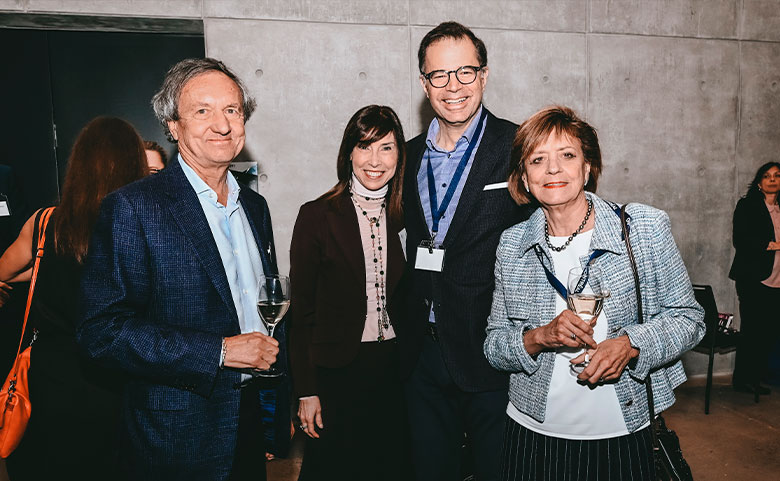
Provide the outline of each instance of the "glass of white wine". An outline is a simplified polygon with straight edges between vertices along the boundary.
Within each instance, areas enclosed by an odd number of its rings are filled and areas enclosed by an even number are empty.
[[[273,337],[276,326],[281,322],[289,307],[290,301],[290,282],[288,277],[280,275],[263,276],[258,282],[257,297],[257,308],[261,319],[268,330],[269,336]],[[265,377],[278,377],[283,374],[272,365],[268,370],[261,370],[255,371],[254,375]]]
[[[604,299],[610,296],[610,291],[605,287],[602,271],[597,266],[574,267],[569,271],[567,287],[567,307],[576,314],[584,321],[594,327],[598,317],[602,310]],[[571,374],[575,376],[583,372],[590,362],[586,357],[584,361],[570,366]],[[582,354],[585,349],[581,349],[573,354],[572,359]]]

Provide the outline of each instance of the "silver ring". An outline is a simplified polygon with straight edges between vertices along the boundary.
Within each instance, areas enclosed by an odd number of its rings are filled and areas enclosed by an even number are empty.
[[[577,338],[575,334],[573,332],[572,334],[571,332],[570,337],[572,340],[576,340]]]
[[[300,424],[301,431],[302,430],[306,430],[308,426],[306,425],[308,424]]]

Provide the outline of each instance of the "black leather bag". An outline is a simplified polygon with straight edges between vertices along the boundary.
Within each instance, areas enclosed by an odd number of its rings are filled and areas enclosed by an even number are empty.
[[[653,396],[649,375],[645,383],[647,393],[653,449],[653,457],[655,468],[655,480],[660,481],[693,481],[691,470],[682,453],[678,437],[675,432],[667,427],[662,415],[655,416]],[[627,252],[633,273],[638,310],[638,322],[643,324],[643,312],[638,271],[630,242],[626,218],[626,205],[623,205],[620,212],[623,236],[626,244]]]

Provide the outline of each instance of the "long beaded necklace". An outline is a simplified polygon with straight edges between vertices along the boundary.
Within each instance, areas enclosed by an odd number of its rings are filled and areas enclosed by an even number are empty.
[[[378,216],[374,217],[370,217],[365,208],[363,208],[355,198],[355,193],[350,193],[352,201],[369,223],[371,244],[372,246],[375,280],[376,296],[378,319],[378,335],[377,340],[381,342],[385,340],[384,332],[390,327],[389,318],[386,307],[385,278],[385,273],[380,223],[385,210],[385,201],[382,202]],[[376,199],[364,197],[367,201]]]
[[[563,245],[559,247],[553,246],[550,240],[548,223],[545,218],[545,240],[549,248],[556,252],[560,252],[567,248],[572,241],[584,228],[591,214],[593,206],[593,201],[589,198],[587,198],[587,203],[588,205],[587,212],[582,222],[575,232],[571,234]]]

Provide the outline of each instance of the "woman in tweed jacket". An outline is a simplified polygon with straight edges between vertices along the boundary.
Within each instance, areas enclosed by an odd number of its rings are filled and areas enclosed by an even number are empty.
[[[679,357],[698,343],[705,331],[702,309],[695,301],[690,281],[670,229],[669,217],[661,210],[638,204],[628,205],[630,236],[639,271],[645,324],[638,324],[633,276],[622,237],[618,206],[594,195],[601,168],[601,155],[595,130],[566,107],[551,107],[538,112],[519,127],[513,147],[513,170],[509,178],[509,189],[518,204],[535,203],[541,207],[527,220],[505,231],[498,248],[495,271],[496,287],[483,350],[493,367],[512,373],[502,476],[507,480],[548,480],[654,479],[647,400],[643,380],[652,379],[657,414],[674,403],[673,389],[686,379]],[[601,269],[604,283],[611,294],[592,326],[566,308],[565,292],[557,291],[548,279],[548,272],[566,286],[568,269],[588,263]],[[570,364],[590,361],[580,374],[571,374]],[[573,359],[563,355],[577,349],[587,350]]]

